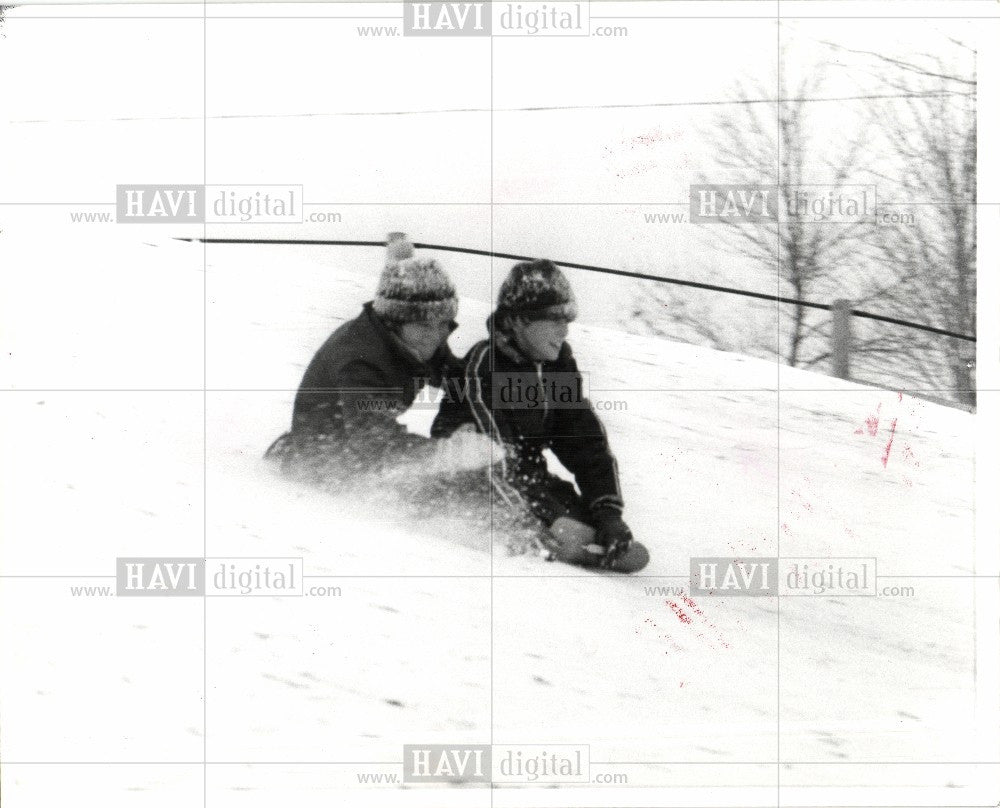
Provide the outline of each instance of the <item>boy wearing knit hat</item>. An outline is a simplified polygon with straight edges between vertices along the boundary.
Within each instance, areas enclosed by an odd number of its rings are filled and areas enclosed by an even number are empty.
[[[315,482],[326,482],[331,459],[346,472],[383,468],[398,461],[401,453],[431,444],[426,438],[409,432],[395,419],[410,407],[425,383],[438,384],[456,360],[446,342],[454,328],[458,302],[452,282],[436,260],[413,257],[413,245],[400,233],[391,233],[387,245],[387,259],[373,300],[364,304],[360,315],[337,328],[319,349],[307,367],[294,402],[291,430],[273,443],[266,456],[280,459],[285,470]]]
[[[566,277],[550,260],[538,260],[516,264],[500,287],[496,309],[487,322],[490,338],[477,344],[465,358],[461,388],[468,393],[459,400],[445,399],[431,430],[433,437],[446,437],[467,424],[503,443],[507,453],[501,475],[514,496],[545,526],[541,541],[557,560],[584,566],[599,566],[622,572],[635,572],[648,564],[649,554],[633,537],[622,517],[624,507],[616,463],[602,425],[589,402],[580,396],[570,403],[548,391],[549,382],[559,380],[563,389],[582,390],[582,379],[567,341],[568,325],[577,315],[576,301]],[[543,451],[548,448],[574,476],[576,485],[549,473]],[[506,391],[533,388],[522,404],[504,403]]]

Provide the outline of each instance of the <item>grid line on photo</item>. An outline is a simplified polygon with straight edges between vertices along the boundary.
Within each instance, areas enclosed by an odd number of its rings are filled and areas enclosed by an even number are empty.
[[[203,557],[209,558],[208,539],[208,498],[209,494],[208,443],[208,243],[208,225],[203,221],[202,226],[203,241],[202,245],[203,345],[203,480]],[[202,597],[203,619],[203,643],[202,752],[202,774],[203,808],[208,808],[208,740],[209,736],[208,717],[208,597]],[[208,0],[202,0],[203,76],[203,100],[202,111],[203,143],[203,185],[208,185],[208,27],[207,20]]]
[[[775,0],[775,5],[779,10],[776,15],[738,13],[709,15],[689,14],[609,14],[590,15],[590,20],[620,20],[681,22],[690,20],[699,21],[759,20],[780,19],[788,21],[841,20],[878,20],[885,21],[908,20],[997,20],[1000,14],[971,14],[964,10],[957,10],[952,14],[786,14],[780,11],[781,0]],[[395,15],[357,14],[301,14],[293,15],[271,14],[240,14],[198,15],[191,13],[145,15],[137,14],[102,15],[75,12],[56,14],[19,14],[18,19],[41,20],[67,19],[90,20],[204,20],[213,22],[233,20],[349,20],[387,20],[402,23],[404,17]],[[742,3],[763,5],[759,0],[687,0],[687,3],[711,3],[717,6],[738,6]],[[197,0],[166,0],[149,5],[183,6],[199,4]],[[65,6],[84,9],[90,5],[103,5],[102,0],[76,0]],[[972,0],[973,7],[993,8],[996,0]],[[249,0],[245,5],[281,5],[267,0]],[[365,6],[378,4],[376,0],[363,0],[349,5]],[[325,3],[307,0],[309,5],[339,5],[339,2]],[[928,5],[945,6],[940,0],[923,0]],[[384,0],[384,5],[402,5],[401,0]],[[537,34],[533,38],[547,38]],[[874,4],[885,5],[884,0]]]
[[[204,685],[205,689],[203,703],[203,740],[204,752],[202,760],[193,762],[203,765],[204,789],[204,801],[208,804],[207,770],[209,765],[252,765],[311,764],[350,765],[360,763],[375,765],[394,765],[398,762],[372,761],[282,761],[273,762],[251,761],[208,761],[208,748],[207,703],[208,698],[207,671],[208,612],[206,602],[203,613],[204,669]],[[207,274],[207,225],[204,229],[203,255],[205,275],[203,280],[205,340],[204,349],[206,359],[204,367],[204,386],[188,392],[203,392],[204,410],[203,459],[205,472],[203,497],[207,506],[209,491],[207,480],[208,457],[207,452],[207,401],[209,392],[236,392],[232,390],[214,389],[208,387],[207,370],[207,327],[208,313]],[[246,17],[208,17],[208,0],[203,0],[202,18],[206,23],[203,39],[205,66],[204,77],[205,85],[203,98],[205,109],[203,120],[205,128],[204,175],[207,183],[207,91],[207,50],[208,46],[207,25],[208,20],[247,19],[336,19],[340,17]],[[996,764],[998,761],[937,761],[802,761],[802,765],[893,765],[934,764],[951,765],[972,764]],[[779,664],[777,670],[777,689],[779,697],[777,717],[778,729],[778,744],[776,760],[766,762],[779,767],[777,771],[777,793],[778,805],[784,805],[784,808],[795,808],[795,806],[785,805],[781,802],[781,781],[780,764],[795,765],[801,762],[781,759],[781,727],[780,694],[781,689],[780,672],[780,621],[779,619],[776,639],[779,651]],[[704,388],[704,392],[741,392],[749,390],[758,391],[776,392],[778,399],[778,473],[780,481],[780,458],[781,454],[780,437],[780,426],[781,422],[780,403],[782,388],[780,383],[781,369],[780,359],[776,359],[779,384],[774,388]],[[734,765],[735,761],[593,761],[597,763],[620,765],[661,765],[681,764]],[[491,680],[490,684],[491,702],[490,714],[491,718],[490,732],[491,744],[493,739],[493,700],[495,696],[493,675],[493,650],[492,643],[495,630],[493,608],[494,587],[491,587],[490,621],[491,641]],[[489,203],[470,203],[474,204],[488,204],[492,207],[520,204],[531,205],[598,205],[603,203],[509,203],[494,201],[493,196],[493,152],[492,135],[493,129],[491,120],[491,198]],[[520,576],[496,575],[493,568],[493,557],[494,549],[491,541],[491,566],[489,575],[476,576],[411,576],[424,578],[433,577],[498,578],[521,577],[530,578],[538,576]],[[935,576],[922,576],[918,575],[896,576],[881,575],[878,577],[909,578],[985,578],[992,579],[998,576],[969,574],[969,575]],[[682,389],[659,389],[623,388],[615,392],[702,392],[700,388]],[[51,763],[67,763],[63,761],[7,761],[11,764],[15,763],[27,765]],[[828,389],[820,388],[807,391],[827,393],[849,392],[856,393],[856,390]],[[207,517],[205,517],[204,534],[204,553],[208,557],[208,532]],[[11,390],[7,392],[66,392],[54,387],[36,390],[22,391]],[[639,574],[634,577],[649,578],[686,578],[686,575],[668,576],[643,575]],[[340,577],[393,578],[410,576],[393,576],[389,575],[357,576],[348,575]],[[996,205],[1000,203],[993,202],[964,203],[955,201],[955,205]],[[88,391],[82,392],[151,392],[148,390],[116,390]],[[938,19],[934,17],[887,17],[884,19]],[[491,215],[490,250],[494,250],[493,220]],[[782,20],[795,18],[783,17],[779,11],[777,18],[779,24],[778,35],[780,51],[780,24]],[[244,390],[238,392],[296,392],[293,390],[284,391],[266,390]],[[627,17],[624,19],[672,19],[671,17]],[[419,202],[410,206],[426,205],[430,206],[449,203]],[[108,761],[96,762],[75,761],[69,763],[80,763],[84,765],[92,765],[96,763],[113,763]],[[915,389],[903,392],[941,392],[940,389],[919,390]],[[779,317],[777,328],[779,343],[782,335],[782,329]],[[778,534],[778,553],[780,558],[781,529],[779,525]],[[47,577],[114,577],[112,576],[43,576]],[[686,206],[687,202],[669,203],[656,202],[657,205],[672,204]],[[741,19],[741,16],[725,17],[714,17],[709,19]],[[362,204],[381,205],[393,203],[336,203],[340,204]],[[119,19],[160,19],[140,17],[123,17]],[[178,764],[178,761],[156,761],[156,763]],[[560,576],[566,577],[592,578],[588,575]],[[493,77],[492,50],[491,39],[491,82]],[[107,203],[71,203],[85,205],[98,205]],[[491,259],[491,286],[493,279],[494,267]],[[995,15],[984,15],[983,19],[996,19]],[[859,15],[858,19],[881,19]],[[900,203],[903,204],[943,204],[929,202],[925,203]],[[780,296],[781,286],[779,277],[777,293]],[[32,204],[72,204],[70,203],[28,203]],[[2,577],[28,577],[30,576],[3,575]],[[750,764],[760,764],[762,761],[745,761]],[[189,19],[187,18],[165,17],[161,19]],[[939,19],[957,19],[953,17],[941,16]],[[492,117],[495,111],[491,103],[490,112]],[[894,808],[891,806],[881,805],[876,808]],[[616,17],[600,17],[599,19],[616,19]],[[778,606],[780,614],[780,595],[778,595]],[[845,19],[845,17],[831,17],[831,19]],[[635,203],[640,206],[653,203]],[[98,19],[117,19],[108,17],[101,17]],[[988,388],[976,388],[983,392]],[[124,761],[126,765],[136,761]],[[357,19],[352,17],[343,17],[343,19]],[[963,806],[953,806],[953,808],[966,808]],[[632,203],[610,203],[625,205]],[[979,808],[979,806],[968,806],[968,808]],[[961,19],[975,19],[969,16]],[[811,17],[803,19],[823,19]],[[781,67],[779,57],[779,77]],[[494,798],[491,792],[491,805]],[[758,16],[750,19],[760,19]],[[780,174],[780,159],[778,167]],[[608,389],[599,392],[612,391]],[[993,1],[983,0],[984,3]]]
[[[690,207],[690,200],[678,202],[658,200],[650,200],[639,202],[593,202],[568,200],[551,202],[541,201],[525,201],[521,202],[499,201],[493,203],[477,201],[463,202],[435,202],[427,201],[405,202],[371,202],[327,200],[323,201],[303,202],[303,206],[377,207],[381,208],[397,206],[409,208],[420,207],[597,207],[627,207],[631,208],[654,207]],[[881,205],[900,206],[939,206],[946,205],[976,207],[987,207],[1000,206],[1000,202],[950,202],[946,200],[937,201],[906,201],[882,202]],[[96,206],[115,207],[115,202],[75,202],[55,201],[51,202],[25,201],[0,201],[0,206],[22,207],[31,206]],[[263,243],[267,240],[259,239]]]
[[[782,523],[781,505],[781,387],[782,369],[781,356],[782,336],[782,318],[779,310],[775,323],[776,332],[775,357],[777,388],[775,400],[776,415],[775,442],[776,483],[775,487],[776,503],[775,516],[776,556],[780,561],[781,555]],[[775,759],[775,805],[780,808],[782,803],[782,776],[781,755],[782,750],[781,713],[782,707],[781,694],[781,593],[780,588],[775,597],[775,676]],[[782,74],[783,70],[781,0],[777,0],[777,15],[775,35],[775,57],[776,71],[775,97],[782,100]],[[776,179],[779,189],[782,184],[782,108],[779,103],[777,109],[775,138],[776,156]],[[780,227],[775,229],[775,255],[776,259],[775,276],[775,294],[780,297],[782,290],[781,265],[782,255]]]
[[[489,533],[490,561],[490,604],[489,617],[490,639],[490,682],[489,735],[491,748],[494,742],[495,720],[495,586],[494,580],[495,566],[496,520],[493,491],[498,485],[494,475],[496,467],[495,461],[496,447],[491,440],[490,451],[490,467],[488,471],[490,479],[490,529]],[[495,57],[493,37],[489,36],[490,58],[490,135],[490,222],[489,226],[490,252],[495,252],[495,227],[493,203],[495,195],[494,138],[494,83]],[[494,272],[494,259],[490,256],[490,296],[496,287]],[[489,360],[491,372],[495,366],[493,340],[489,342]],[[490,799],[490,807],[494,805],[494,794],[491,788]]]
[[[160,393],[169,392],[248,393],[295,393],[296,389],[282,388],[179,388],[23,388],[0,389],[0,394],[33,393]],[[723,387],[684,388],[592,388],[592,392],[697,393],[743,392],[775,393],[780,389],[776,386],[744,387]],[[951,387],[923,388],[902,387],[889,389],[875,387],[861,388],[860,392],[869,392],[877,394],[892,393],[917,394],[929,394],[949,392],[1000,392],[1000,389],[978,386],[973,388]],[[859,389],[835,388],[786,388],[785,392],[800,393],[817,392],[837,394],[858,394]]]
[[[832,760],[819,761],[807,760],[784,760],[782,765],[811,766],[918,766],[931,765],[954,766],[960,765],[973,766],[1000,766],[1000,760],[944,761],[940,760],[889,761],[881,760],[864,760],[854,761]],[[400,766],[404,761],[331,759],[327,760],[215,760],[207,762],[209,766],[236,766],[259,765],[263,766],[294,765],[338,766],[361,765]],[[675,765],[696,766],[775,766],[774,761],[748,760],[718,761],[708,760],[590,760],[592,765],[626,766],[630,765],[643,766]],[[11,760],[4,762],[9,765],[176,765],[203,765],[201,760],[188,761],[78,760]],[[659,785],[654,787],[661,788],[665,786]]]
[[[433,580],[441,579],[472,580],[500,578],[505,579],[539,580],[567,579],[574,578],[589,580],[594,578],[593,574],[567,572],[554,576],[534,575],[514,573],[418,573],[411,574],[385,573],[367,573],[318,574],[302,575],[303,580],[344,579],[400,579]],[[911,579],[980,580],[1000,580],[1000,574],[971,573],[935,574],[906,573],[902,574],[876,574],[875,579],[896,579],[907,580]],[[31,574],[5,573],[0,575],[0,579],[44,579],[48,580],[71,579],[76,580],[115,579],[114,575],[96,574]],[[630,573],[630,578],[639,578],[661,580],[690,580],[690,574],[648,573]],[[378,520],[371,520],[375,524],[379,524]]]

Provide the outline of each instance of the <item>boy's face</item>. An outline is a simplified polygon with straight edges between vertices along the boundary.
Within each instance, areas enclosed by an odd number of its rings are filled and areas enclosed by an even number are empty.
[[[405,323],[399,327],[399,338],[421,361],[427,362],[446,340],[451,332],[451,321],[445,317],[427,322]]]
[[[568,334],[568,322],[564,320],[557,320],[549,319],[530,321],[518,318],[512,322],[512,327],[519,346],[528,354],[528,358],[534,361],[554,361],[558,356]]]

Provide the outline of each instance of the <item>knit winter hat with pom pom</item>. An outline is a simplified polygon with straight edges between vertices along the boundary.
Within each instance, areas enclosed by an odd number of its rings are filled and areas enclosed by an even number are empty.
[[[387,263],[381,275],[373,307],[374,311],[385,320],[392,323],[427,322],[440,319],[451,320],[457,315],[458,302],[453,284],[436,259],[422,259],[413,257],[414,247],[402,233],[391,233],[387,242]]]
[[[548,260],[543,259],[516,264],[500,287],[496,312],[500,315],[522,316],[532,320],[543,319],[559,319],[571,321],[577,317],[577,304],[568,280],[555,264]]]

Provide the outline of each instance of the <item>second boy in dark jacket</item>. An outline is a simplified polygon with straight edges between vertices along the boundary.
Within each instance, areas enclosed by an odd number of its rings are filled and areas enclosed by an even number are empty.
[[[572,290],[560,270],[550,261],[541,260],[516,264],[500,288],[497,308],[487,323],[491,338],[475,345],[464,360],[464,378],[451,380],[452,388],[464,394],[446,397],[432,427],[431,436],[446,437],[467,423],[504,444],[506,451],[503,479],[525,499],[528,508],[550,531],[548,544],[561,561],[633,571],[645,565],[649,558],[641,544],[633,546],[631,532],[622,519],[623,503],[616,461],[610,449],[605,430],[589,402],[581,395],[583,384],[570,346],[565,342],[569,323],[578,313]],[[550,449],[575,478],[576,485],[549,473],[543,450]]]

